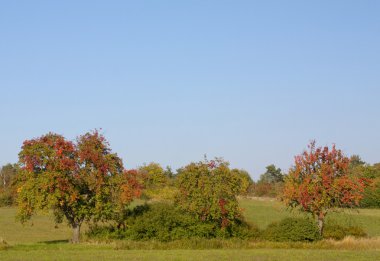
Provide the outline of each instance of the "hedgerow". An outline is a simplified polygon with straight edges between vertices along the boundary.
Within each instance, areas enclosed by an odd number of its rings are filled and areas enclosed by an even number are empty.
[[[170,204],[156,203],[156,204],[140,206],[134,209],[126,220],[124,227],[117,227],[112,225],[102,226],[97,225],[91,226],[87,234],[88,238],[103,239],[119,239],[142,240],[150,240],[152,239],[164,242],[189,238],[238,238],[242,239],[255,238],[259,237],[259,230],[254,226],[240,220],[236,220],[227,227],[222,227],[216,222],[204,222]]]

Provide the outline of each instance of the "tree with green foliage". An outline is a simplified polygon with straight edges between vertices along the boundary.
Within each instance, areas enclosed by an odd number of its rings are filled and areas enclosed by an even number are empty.
[[[161,187],[165,186],[168,182],[168,176],[167,176],[165,171],[160,164],[154,162],[150,162],[152,163],[146,164],[138,168],[139,172],[145,177],[145,187],[148,188],[154,188]]]
[[[360,203],[360,207],[367,208],[380,208],[380,179],[379,177],[377,178],[371,179],[370,186],[366,187],[363,194],[363,198]]]
[[[380,168],[378,164],[371,165],[362,160],[359,155],[354,155],[350,157],[349,173],[352,177],[363,178],[368,181],[368,186],[364,189],[363,198],[360,203],[360,207],[371,208],[380,208]]]
[[[6,189],[8,188],[12,185],[12,181],[16,176],[18,168],[16,164],[5,164],[0,170],[0,186],[2,189]]]
[[[223,228],[227,227],[241,217],[241,210],[238,205],[237,196],[241,192],[240,184],[241,180],[238,174],[230,170],[229,164],[221,159],[217,159],[209,161],[206,158],[205,161],[190,164],[181,169],[176,179],[178,191],[175,201],[176,205],[180,207],[184,210],[195,215],[199,220],[216,222]]]
[[[261,196],[270,197],[277,197],[282,193],[284,176],[282,173],[281,169],[276,167],[274,164],[272,164],[266,167],[266,172],[261,175],[259,180],[253,184],[251,189],[252,193],[256,196],[263,197]]]
[[[230,171],[237,175],[240,179],[240,192],[239,194],[243,195],[247,195],[249,191],[250,186],[253,184],[253,181],[251,177],[247,171],[242,169],[233,169]]]
[[[282,173],[281,169],[276,167],[274,164],[272,164],[266,167],[266,172],[260,176],[260,182],[271,183],[283,182],[284,180],[284,176]]]
[[[367,163],[364,161],[363,161],[359,155],[352,155],[350,158],[350,168],[354,168],[359,166],[363,166]]]
[[[125,190],[120,184],[128,184],[128,180],[123,179],[124,171],[122,161],[116,154],[112,152],[104,136],[95,131],[78,137],[76,143],[67,140],[61,135],[50,133],[35,139],[25,141],[19,154],[19,162],[21,169],[18,179],[18,202],[19,208],[18,217],[22,223],[29,219],[39,210],[52,210],[57,222],[62,222],[64,217],[73,230],[72,243],[79,242],[81,224],[86,221],[97,221],[107,219],[113,216],[114,212],[118,197],[124,194]],[[132,201],[133,196],[128,196],[122,203],[127,204]],[[127,190],[134,190],[133,186]]]
[[[154,162],[148,163],[150,164],[145,164],[138,169],[139,173],[143,178],[144,182],[144,190],[143,195],[145,198],[159,200],[172,200],[174,197],[176,189],[173,185],[173,174],[170,168],[166,168],[165,171],[160,164]]]
[[[372,165],[368,164],[358,164],[350,167],[350,176],[365,178],[369,184],[365,189],[363,194],[363,198],[360,203],[360,207],[371,208],[380,208],[380,168],[378,168],[376,164]]]
[[[171,167],[170,166],[166,166],[166,168],[164,172],[165,176],[170,179],[173,179],[175,174],[173,172]]]
[[[16,180],[17,176],[18,168],[17,164],[5,164],[0,170],[0,206],[8,206],[12,205],[15,201],[16,195],[16,191],[14,185],[14,181]]]

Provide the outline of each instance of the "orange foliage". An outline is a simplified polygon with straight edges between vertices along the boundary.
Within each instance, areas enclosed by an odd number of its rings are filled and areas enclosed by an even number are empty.
[[[300,206],[303,211],[309,212],[318,217],[323,219],[329,209],[337,207],[352,207],[359,204],[367,181],[363,178],[349,176],[349,158],[343,155],[342,151],[336,149],[334,144],[331,150],[327,147],[316,147],[314,141],[308,146],[308,150],[295,157],[295,165],[290,171],[285,183],[283,198],[286,204],[290,206]]]

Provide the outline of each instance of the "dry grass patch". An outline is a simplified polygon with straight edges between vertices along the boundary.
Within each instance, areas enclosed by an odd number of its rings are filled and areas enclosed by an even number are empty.
[[[8,248],[9,246],[7,242],[2,238],[0,238],[0,250],[4,250]]]
[[[380,237],[368,238],[357,238],[349,236],[340,241],[330,240],[326,240],[326,243],[331,245],[332,247],[333,245],[333,249],[352,250],[380,250]]]
[[[280,242],[258,241],[253,241],[234,239],[191,239],[177,240],[169,242],[162,242],[153,240],[143,241],[121,240],[113,240],[108,242],[102,241],[88,241],[82,244],[90,246],[107,246],[117,250],[180,250],[191,249],[195,250],[216,249],[303,249],[316,250],[320,249],[327,250],[355,250],[359,251],[370,250],[380,250],[380,238],[361,238],[347,237],[342,240],[323,240],[316,242]]]

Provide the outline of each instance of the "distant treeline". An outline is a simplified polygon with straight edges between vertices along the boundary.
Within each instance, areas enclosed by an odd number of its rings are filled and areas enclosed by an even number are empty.
[[[144,164],[136,169],[141,175],[141,180],[144,185],[144,189],[142,193],[142,199],[148,199],[158,200],[167,199],[172,199],[175,194],[175,181],[182,168],[173,171],[171,166],[163,167],[158,163],[152,162],[148,164]],[[273,164],[266,167],[265,173],[261,174],[259,180],[254,181],[246,170],[242,169],[232,169],[241,179],[239,196],[281,198],[284,185],[284,181],[287,174]],[[356,176],[365,177],[371,180],[371,185],[365,189],[364,196],[360,203],[360,207],[367,208],[380,208],[380,163],[376,163],[372,165],[365,162],[357,155],[350,156],[350,164],[349,169],[350,175]],[[16,205],[17,188],[16,186],[17,174],[20,165],[16,164],[6,164],[0,168],[0,206],[9,206]]]

